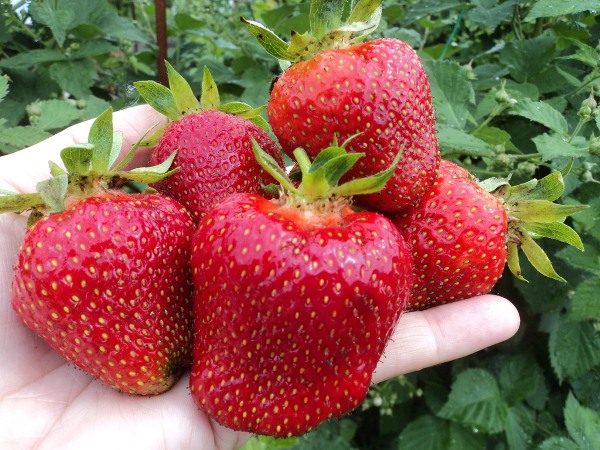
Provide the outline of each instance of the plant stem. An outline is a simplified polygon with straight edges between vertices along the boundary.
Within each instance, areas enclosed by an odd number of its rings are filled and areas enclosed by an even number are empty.
[[[157,69],[158,79],[161,84],[167,85],[167,75],[165,61],[167,58],[167,37],[166,14],[166,0],[155,0],[156,33],[158,50],[157,59]]]
[[[575,129],[568,140],[569,143],[573,141],[573,140],[580,132],[582,128],[589,120],[588,120],[581,118],[580,119]]]
[[[492,120],[503,112],[508,106],[504,104],[497,104],[486,119],[476,128],[469,134],[473,134],[472,135],[476,133],[491,123]]]
[[[447,41],[439,58],[441,61],[445,58],[452,44],[456,38],[458,34],[461,27],[462,22],[464,15],[464,10],[461,10],[457,20],[451,33],[447,40]]]

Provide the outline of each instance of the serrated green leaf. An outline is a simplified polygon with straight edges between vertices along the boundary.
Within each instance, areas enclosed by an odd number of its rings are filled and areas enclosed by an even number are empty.
[[[527,223],[522,225],[534,238],[543,237],[557,240],[572,246],[582,251],[584,250],[583,244],[577,232],[567,225],[563,223]]]
[[[564,413],[565,415],[565,423],[571,437],[578,445],[580,450],[597,450],[600,443],[600,414],[588,408],[583,407],[571,393],[570,393],[567,399]]]
[[[64,210],[66,193],[68,188],[68,175],[60,175],[38,183],[37,186],[37,192],[44,202],[52,212],[59,212]]]
[[[514,80],[520,83],[526,82],[531,80],[547,69],[549,63],[554,59],[556,52],[556,35],[548,31],[541,35],[530,39],[523,39],[513,40],[507,43],[500,53],[499,60],[509,71]]]
[[[52,100],[41,101],[34,104],[36,109],[39,111],[39,116],[35,122],[35,126],[43,130],[54,130],[64,128],[80,118],[81,114],[77,107],[71,103],[63,100],[51,99]]]
[[[64,148],[61,152],[61,159],[67,171],[71,174],[85,175],[89,173],[93,156],[94,148],[93,144],[80,144]]]
[[[550,135],[545,134],[533,138],[533,141],[536,145],[538,152],[542,155],[543,161],[547,161],[558,158],[575,158],[589,156],[588,148],[580,148],[576,147],[558,135],[554,134]]]
[[[203,72],[202,87],[202,91],[200,103],[202,109],[219,109],[221,104],[220,100],[219,91],[215,81],[209,69],[205,65]]]
[[[596,12],[600,11],[600,0],[579,0],[575,1],[555,0],[538,0],[533,6],[525,20],[528,21],[533,21],[542,17],[556,17],[588,11],[592,11]]]
[[[80,59],[72,61],[56,62],[51,65],[49,69],[50,77],[66,92],[79,99],[87,98],[91,93],[90,88],[97,76],[96,66],[94,61],[90,59]]]
[[[518,148],[512,143],[512,139],[510,134],[504,130],[494,127],[487,126],[474,130],[471,135],[482,140],[491,146],[495,146],[500,145],[509,150],[518,151]]]
[[[550,361],[561,383],[567,377],[574,377],[582,375],[592,368],[600,364],[600,334],[590,322],[576,322],[561,318],[558,326],[550,335],[549,343]]]
[[[451,423],[449,429],[449,445],[446,450],[479,450],[485,447],[485,436],[478,432],[479,430],[461,426],[461,425],[455,423]]]
[[[519,354],[510,356],[503,364],[499,374],[499,382],[503,398],[508,402],[512,404],[522,401],[535,394],[544,383],[544,376],[541,368],[534,358],[529,354]]]
[[[520,116],[532,121],[537,122],[558,133],[564,135],[568,134],[568,123],[561,113],[548,104],[542,101],[535,102],[528,99],[525,99],[520,101],[511,108],[508,113]]]
[[[422,0],[413,4],[409,7],[402,22],[411,24],[424,17],[430,15],[434,15],[463,5],[464,0]]]
[[[465,127],[467,118],[469,114],[469,107],[474,101],[475,97],[472,84],[468,77],[467,72],[458,63],[447,61],[424,60],[424,66],[427,72],[431,88],[437,118],[440,124],[444,124],[457,129],[462,129]]]
[[[133,84],[143,99],[153,108],[165,116],[170,120],[174,121],[181,117],[181,115],[172,92],[166,87],[154,81],[138,81]]]
[[[595,246],[595,242],[588,241],[583,243],[586,251],[582,252],[571,247],[567,247],[560,250],[556,253],[556,256],[570,265],[575,268],[594,273],[598,273],[600,270],[600,250]]]
[[[351,4],[351,0],[311,0],[310,5],[309,20],[311,33],[315,38],[319,39],[325,36],[328,32],[338,28],[342,25],[343,12],[348,9]]]
[[[437,134],[442,154],[446,158],[454,155],[469,156],[485,156],[490,157],[494,155],[494,151],[492,147],[482,140],[461,130],[454,128],[440,126]]]
[[[509,408],[504,431],[508,444],[509,450],[521,450],[527,448],[532,442],[532,438],[536,428],[535,412],[521,403]]]
[[[399,441],[398,450],[448,450],[449,438],[448,422],[432,416],[425,415],[409,423],[399,435]]]
[[[503,430],[508,412],[508,407],[502,398],[496,380],[488,371],[481,369],[467,369],[459,374],[454,382],[447,402],[437,414],[441,417],[446,418],[468,426],[472,426],[488,433],[496,433]]]
[[[33,126],[19,126],[8,128],[0,129],[0,143],[4,143],[19,149],[27,147],[37,143],[45,139],[50,136],[50,134]]]
[[[564,437],[555,436],[545,440],[535,449],[538,450],[580,450],[576,443],[569,439]]]
[[[113,148],[113,111],[111,106],[108,109],[98,116],[91,126],[88,137],[88,141],[94,148],[91,165],[91,169],[96,172],[101,173],[107,172],[110,166],[111,153]]]
[[[0,60],[0,68],[9,69],[26,69],[39,64],[50,62],[63,61],[66,57],[62,51],[50,49],[36,49],[24,52],[8,58],[4,58]]]
[[[193,92],[191,87],[184,77],[179,74],[168,61],[165,61],[170,89],[174,99],[175,103],[180,115],[183,115],[189,112],[198,110],[200,109],[200,105]]]
[[[569,307],[569,318],[575,321],[596,320],[600,317],[600,298],[598,294],[600,291],[600,278],[596,277],[586,279],[586,280],[579,284],[573,293]],[[600,270],[600,265],[595,268]]]
[[[499,4],[498,0],[474,0],[473,2],[474,8],[469,11],[468,17],[470,21],[490,31],[494,30],[503,22],[510,18],[513,14],[517,0],[509,0]]]
[[[8,92],[8,76],[4,75],[0,75],[0,101],[2,101],[7,94]]]
[[[75,10],[63,8],[63,2],[53,2],[46,0],[38,0],[31,3],[30,12],[34,20],[43,24],[47,25],[50,29],[59,46],[62,47],[66,38],[67,31],[71,28],[75,18]]]
[[[274,33],[263,25],[257,22],[243,18],[241,18],[242,22],[247,28],[256,38],[261,46],[271,55],[278,59],[287,61],[291,61],[295,58],[288,50],[288,44],[280,38]]]

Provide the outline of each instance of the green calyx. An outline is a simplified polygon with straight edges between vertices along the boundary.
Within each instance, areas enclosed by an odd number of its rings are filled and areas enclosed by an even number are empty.
[[[373,32],[379,25],[382,14],[382,0],[311,0],[309,16],[310,30],[303,34],[292,32],[289,44],[282,40],[273,32],[260,23],[243,18],[241,20],[266,51],[283,62],[297,62],[307,60],[326,49],[347,47],[357,40]]]
[[[170,169],[175,153],[162,163],[153,167],[139,168],[128,171],[122,169],[132,159],[145,137],[136,143],[122,160],[117,163],[123,141],[122,134],[113,132],[112,107],[100,114],[91,126],[87,143],[74,145],[63,149],[60,154],[63,165],[62,167],[53,162],[49,162],[51,178],[37,184],[36,193],[18,194],[0,190],[0,213],[14,212],[19,213],[30,210],[43,214],[56,213],[64,210],[68,198],[85,198],[106,190],[116,188],[129,181],[144,183],[155,183],[171,175],[175,171]]]
[[[168,88],[154,81],[142,81],[134,82],[135,87],[141,96],[149,105],[172,121],[176,121],[186,115],[207,110],[218,110],[229,114],[236,115],[249,120],[265,130],[269,129],[268,123],[260,115],[264,107],[254,108],[246,103],[236,102],[221,104],[218,88],[214,79],[208,68],[204,66],[200,101],[196,98],[190,85],[172,66],[169,62],[165,61],[169,84]],[[151,146],[157,142],[166,127],[162,127],[144,143]]]
[[[568,216],[589,208],[585,205],[568,205],[553,203],[563,195],[564,187],[563,173],[556,171],[539,180],[535,179],[519,185],[511,186],[507,179],[492,178],[481,182],[482,187],[503,200],[508,216],[507,264],[512,273],[518,278],[525,281],[521,270],[519,258],[519,249],[522,249],[527,259],[538,272],[547,277],[563,282],[565,281],[555,270],[547,254],[535,240],[541,238],[548,238],[560,241],[575,247],[580,250],[584,250],[581,239],[575,230],[564,223]]]
[[[392,176],[402,156],[402,151],[400,151],[388,169],[365,178],[354,179],[342,184],[338,184],[343,175],[349,171],[365,153],[348,153],[345,148],[351,138],[339,146],[336,138],[331,146],[321,151],[312,162],[304,150],[299,147],[293,152],[302,175],[300,184],[296,187],[284,169],[278,165],[275,159],[262,150],[256,141],[252,141],[254,155],[261,166],[278,182],[286,193],[290,197],[297,203],[310,204],[322,200],[328,200],[335,197],[347,197],[378,192],[383,189],[388,181]]]

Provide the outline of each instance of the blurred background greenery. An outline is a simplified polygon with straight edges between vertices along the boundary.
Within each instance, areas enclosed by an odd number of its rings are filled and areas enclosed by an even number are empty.
[[[512,175],[517,182],[574,163],[567,178],[567,203],[589,203],[592,207],[569,222],[581,233],[586,246],[585,253],[546,243],[567,285],[538,277],[525,265],[528,284],[517,282],[507,273],[495,291],[513,299],[522,314],[523,326],[515,339],[467,358],[388,381],[373,388],[361,408],[345,418],[324,425],[304,437],[285,440],[253,438],[245,449],[323,449],[476,450],[481,449],[600,450],[600,226],[599,150],[600,116],[592,93],[600,91],[599,0],[385,0],[382,25],[374,35],[404,39],[420,52],[429,75],[437,112],[439,140],[444,157],[458,161],[479,177]],[[140,102],[131,82],[156,77],[157,46],[154,2],[149,0],[0,0],[0,154],[11,153],[41,140],[75,122],[93,117],[109,104],[121,108]],[[199,92],[203,65],[210,67],[224,96],[257,105],[266,103],[270,84],[279,71],[278,63],[260,49],[239,24],[239,16],[253,17],[275,29],[282,37],[307,28],[307,2],[292,0],[175,0],[167,2],[168,58]]]

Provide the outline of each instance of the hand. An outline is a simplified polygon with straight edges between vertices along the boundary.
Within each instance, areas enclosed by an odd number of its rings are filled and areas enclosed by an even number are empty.
[[[199,449],[214,450],[232,450],[241,446],[249,436],[222,427],[197,410],[187,390],[187,377],[182,378],[168,393],[153,397],[135,397],[120,393],[93,379],[65,361],[23,325],[10,306],[12,268],[19,245],[25,232],[26,220],[22,215],[7,214],[0,216],[0,425],[0,449],[57,448]],[[503,298],[488,295],[477,298],[403,315],[374,374],[375,383],[392,377],[465,356],[511,337],[519,327],[519,316],[512,304]],[[91,120],[74,126],[42,142],[20,152],[0,158],[0,189],[18,192],[34,192],[36,183],[49,177],[47,160],[59,161],[60,150],[69,145],[86,142]],[[124,133],[124,151],[148,129],[164,119],[148,107],[140,106],[117,112],[114,117],[115,128]],[[141,153],[133,163],[139,165],[147,161],[147,154]]]

